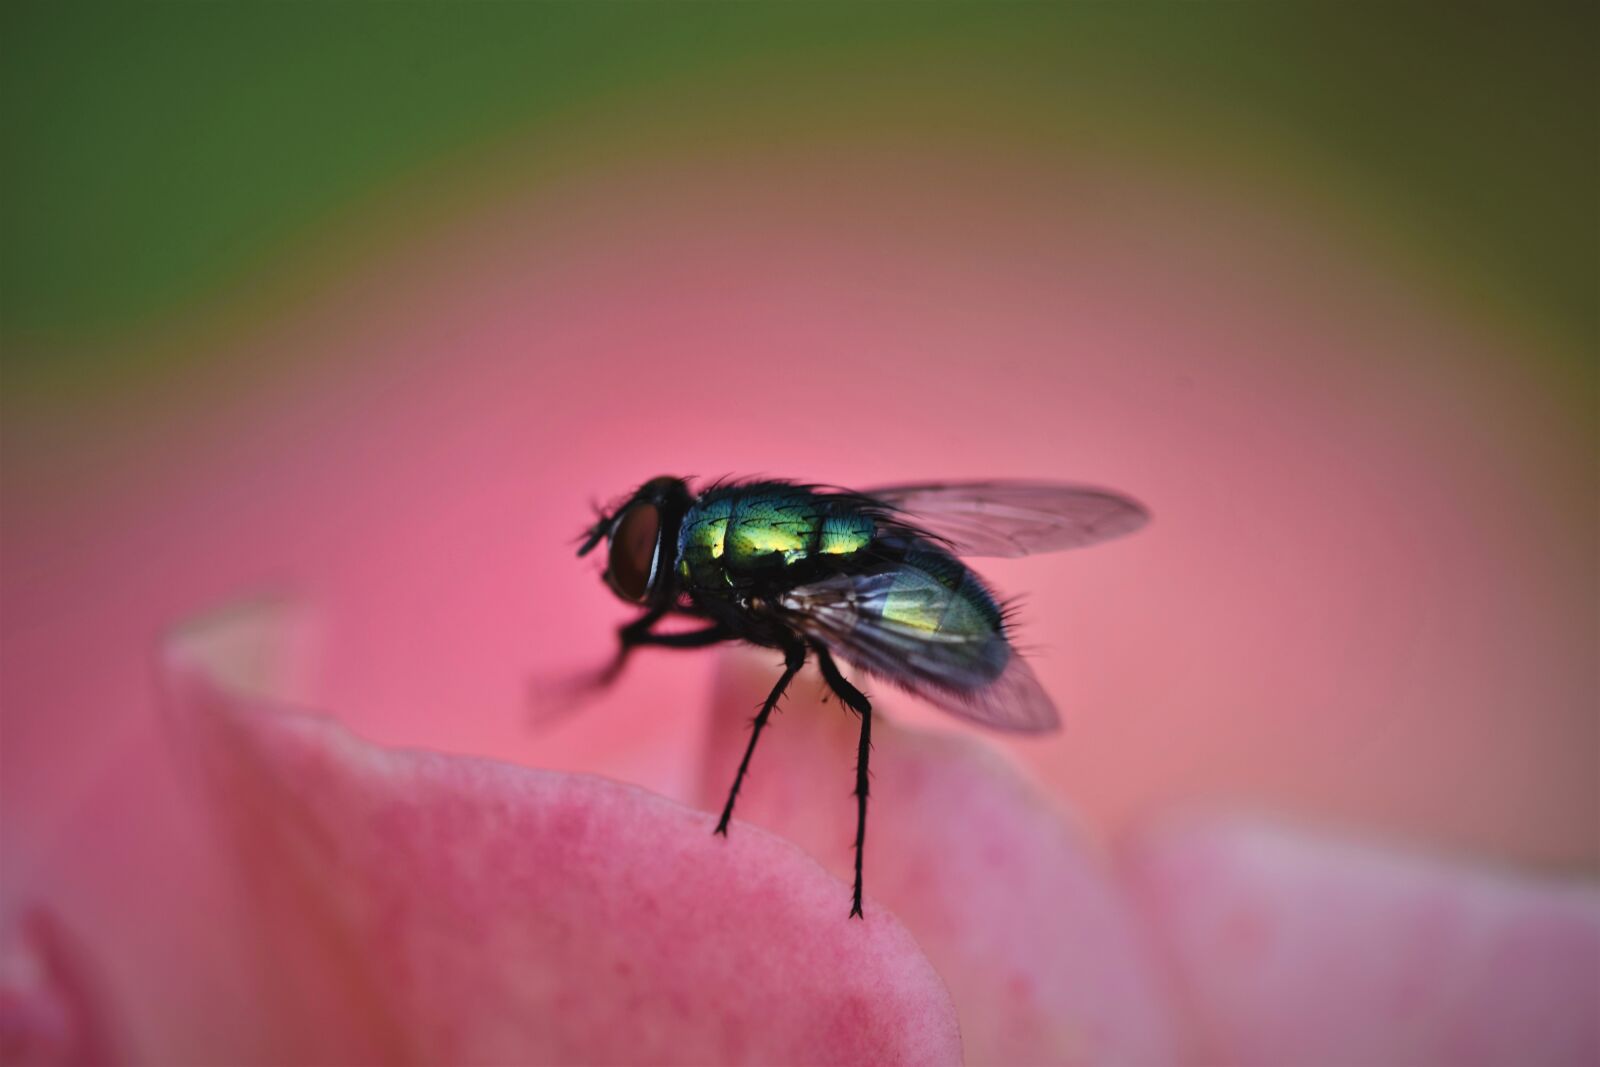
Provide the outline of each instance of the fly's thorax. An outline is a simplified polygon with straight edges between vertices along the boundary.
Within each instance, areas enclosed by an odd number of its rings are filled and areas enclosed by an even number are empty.
[[[840,499],[791,486],[756,486],[709,493],[691,507],[680,529],[678,571],[685,583],[701,589],[734,588],[784,575],[798,579],[824,566],[839,565],[870,547],[877,529],[873,518]]]
[[[726,538],[728,521],[732,511],[732,500],[725,498],[698,501],[690,507],[680,528],[677,565],[679,576],[687,586],[708,589],[723,584],[719,579],[722,568],[721,561],[726,552]]]

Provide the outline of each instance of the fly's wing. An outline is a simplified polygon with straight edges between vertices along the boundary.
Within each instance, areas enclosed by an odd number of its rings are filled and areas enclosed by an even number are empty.
[[[1137,501],[1105,489],[1062,483],[1013,481],[990,481],[889,486],[862,493],[904,516],[909,523],[948,544],[957,555],[1011,557],[1084,547],[1131,533],[1146,524],[1150,515]]]
[[[996,730],[1035,733],[1059,729],[1059,714],[1031,670],[1001,632],[964,594],[962,585],[953,590],[927,572],[913,566],[901,565],[879,573],[835,576],[789,591],[779,600],[792,625],[851,664],[898,685],[950,713]]]

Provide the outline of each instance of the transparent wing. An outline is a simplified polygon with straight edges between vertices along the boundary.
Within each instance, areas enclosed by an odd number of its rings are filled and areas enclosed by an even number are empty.
[[[1012,557],[1084,547],[1131,533],[1146,524],[1150,515],[1140,503],[1114,492],[1087,486],[1059,483],[1015,481],[908,484],[867,490],[863,494],[903,514],[909,523],[947,542],[957,555]]]
[[[1029,667],[998,630],[966,621],[956,628],[911,624],[904,620],[949,617],[951,591],[931,577],[903,566],[880,573],[837,576],[787,592],[779,603],[797,629],[849,663],[897,685],[952,714],[996,730],[1037,733],[1059,729],[1060,721],[1056,708]]]

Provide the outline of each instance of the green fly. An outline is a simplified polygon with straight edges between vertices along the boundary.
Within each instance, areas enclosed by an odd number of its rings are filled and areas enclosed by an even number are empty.
[[[786,658],[782,673],[754,719],[752,732],[715,831],[725,836],[739,791],[761,732],[792,679],[813,655],[827,687],[861,719],[855,785],[857,816],[852,917],[862,916],[862,849],[865,835],[872,706],[841,671],[837,659],[904,688],[948,712],[994,729],[1035,734],[1059,728],[1057,710],[1012,642],[1007,612],[983,581],[959,560],[963,556],[1015,557],[1090,545],[1133,532],[1149,519],[1143,506],[1123,495],[1085,486],[1042,482],[996,481],[899,485],[860,492],[775,480],[721,481],[696,494],[682,478],[660,477],[647,482],[615,507],[603,511],[583,536],[579,557],[608,542],[604,579],[617,596],[645,613],[619,630],[619,649],[601,679],[614,679],[634,647],[695,648],[735,640],[778,649]],[[697,618],[704,627],[680,632],[652,632],[668,614]]]

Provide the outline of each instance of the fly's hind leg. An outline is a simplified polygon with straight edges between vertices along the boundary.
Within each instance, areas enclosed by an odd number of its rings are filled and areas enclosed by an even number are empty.
[[[863,873],[863,856],[869,783],[868,765],[871,745],[871,730],[872,710],[870,702],[859,690],[844,678],[826,648],[814,646],[821,672],[830,690],[838,696],[842,703],[856,712],[861,717],[861,727],[859,736],[855,795],[857,799],[858,817],[854,853],[855,865],[851,917],[862,918]]]
[[[806,658],[806,647],[797,638],[784,645],[785,669],[753,721],[751,737],[739,766],[724,809],[713,833],[725,836],[738,794],[760,735],[778,702],[793,678],[803,666]]]

